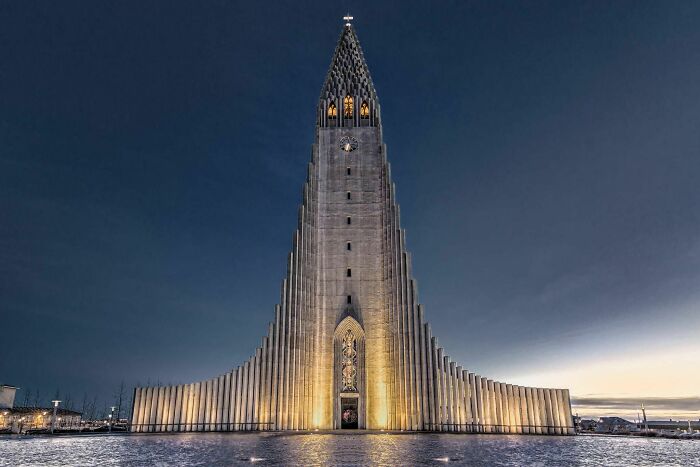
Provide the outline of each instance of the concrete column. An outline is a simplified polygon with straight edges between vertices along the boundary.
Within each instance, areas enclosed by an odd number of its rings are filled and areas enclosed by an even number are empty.
[[[280,429],[278,413],[278,389],[279,375],[280,349],[279,350],[280,342],[281,308],[280,305],[275,305],[275,322],[273,328],[274,333],[273,344],[271,386],[270,416],[273,423],[272,427],[276,430]]]
[[[223,422],[224,396],[226,391],[226,374],[218,376],[218,380],[216,396],[216,406],[215,417],[214,424],[215,422],[214,431],[222,431],[226,428]]]
[[[241,391],[240,392],[240,409],[239,428],[242,432],[247,430],[247,424],[246,426],[247,418],[248,397],[249,395],[248,391],[249,383],[249,370],[250,364],[247,360],[242,367]]]
[[[212,400],[213,380],[207,380],[203,382],[203,403],[202,409],[203,416],[202,421],[203,425],[201,431],[211,431],[211,417],[210,419],[212,404]]]
[[[259,420],[260,396],[260,375],[261,369],[262,349],[258,348],[256,351],[255,360],[254,390],[253,414],[252,419],[253,424],[252,429],[257,431],[260,428],[258,424]]]
[[[518,386],[518,392],[520,400],[520,424],[522,427],[521,429],[523,434],[530,434],[530,424],[528,412],[527,395],[523,386]]]
[[[272,333],[270,328],[267,336],[263,338],[261,372],[261,389],[259,421],[262,424],[258,427],[262,430],[267,430],[268,426],[267,424],[269,417],[269,356],[270,352],[269,341],[269,337]]]
[[[509,433],[520,433],[520,423],[516,422],[516,418],[517,408],[515,404],[515,400],[513,392],[513,388],[511,384],[504,384],[504,396],[508,406],[507,413],[507,423],[509,427]]]
[[[239,366],[237,369],[235,404],[234,414],[235,431],[240,431],[242,428],[241,424],[242,418],[242,400],[243,396],[244,372],[244,366]]]
[[[445,374],[443,350],[441,347],[437,349],[438,378],[440,415],[439,420],[439,431],[446,431],[446,427],[445,424],[448,423],[446,408],[447,404],[445,383],[444,372]]]
[[[148,412],[148,432],[154,432],[156,424],[156,418],[158,399],[158,387],[152,387],[149,392],[150,392]]]
[[[430,396],[428,385],[428,370],[426,353],[427,347],[427,339],[426,328],[424,324],[424,310],[423,305],[418,305],[418,326],[420,330],[420,366],[421,388],[421,424],[420,429],[425,430],[426,426],[430,424],[430,410],[429,406]]]
[[[470,401],[471,413],[470,428],[470,432],[478,432],[479,416],[479,406],[477,401],[478,395],[475,379],[475,375],[473,373],[469,373],[469,389]]]
[[[142,388],[143,394],[143,405],[141,409],[140,421],[141,427],[140,432],[148,432],[148,425],[150,422],[150,415],[151,399],[152,395],[151,394],[152,388],[148,387]]]
[[[202,382],[201,386],[200,399],[200,416],[199,420],[200,426],[200,431],[209,431],[208,422],[208,418],[209,410],[211,402],[211,380],[207,380]]]
[[[229,422],[230,399],[231,383],[231,372],[227,372],[223,377],[223,391],[221,392],[222,396],[220,407],[221,407],[220,418],[220,424],[221,422],[220,431],[230,431]]]
[[[188,397],[189,401],[188,430],[190,432],[194,432],[198,431],[197,427],[199,408],[199,402],[198,383],[191,383],[189,386],[189,395]]]
[[[562,389],[562,395],[563,405],[566,422],[567,430],[567,434],[572,435],[576,433],[574,428],[571,407],[569,389]]]
[[[187,422],[186,431],[189,432],[196,430],[196,425],[194,425],[196,416],[195,407],[195,384],[191,383],[187,385]]]
[[[514,389],[513,385],[509,384],[506,386],[506,390],[508,401],[509,409],[509,413],[510,433],[522,433],[522,426],[520,422],[519,405],[519,400],[516,395]]]
[[[155,408],[154,431],[158,432],[162,431],[162,422],[164,399],[164,387],[159,386],[156,393],[157,401]]]
[[[556,430],[553,409],[550,395],[551,395],[550,389],[543,389],[543,393],[545,412],[548,427],[547,434],[555,434]]]
[[[537,392],[536,388],[527,387],[526,389],[528,400],[528,408],[529,418],[531,421],[531,433],[534,428],[534,434],[542,434],[539,412],[539,405],[537,396]]]
[[[464,414],[464,432],[471,432],[471,428],[473,420],[473,410],[471,397],[470,382],[470,374],[468,370],[464,369],[462,374],[462,378],[465,416]]]
[[[161,432],[165,432],[168,414],[169,388],[168,386],[159,388],[159,403],[157,419],[158,431]]]
[[[456,406],[457,410],[457,429],[456,431],[460,432],[464,432],[465,420],[465,414],[464,393],[463,374],[463,370],[461,366],[456,366],[456,372],[455,376],[456,384],[456,398],[457,402]]]
[[[207,422],[206,431],[215,431],[215,418],[217,397],[218,385],[218,378],[214,378],[210,380],[209,379],[208,384],[207,405],[205,414],[206,422]]]
[[[476,410],[475,414],[476,418],[476,432],[480,433],[484,432],[484,423],[483,392],[482,379],[480,375],[474,375],[474,384],[473,389],[475,393],[475,400]]]
[[[133,432],[139,432],[139,416],[140,408],[142,404],[142,388],[135,388],[134,393],[132,405],[131,424],[130,430]]]
[[[238,374],[239,370],[237,366],[231,373],[231,383],[229,407],[228,422],[230,431],[237,431],[236,418],[236,400],[238,388]]]
[[[454,419],[454,415],[453,408],[454,404],[453,397],[453,385],[451,367],[451,363],[448,356],[444,356],[444,363],[443,363],[445,383],[445,389],[446,395],[445,399],[447,427],[446,431],[453,431]]]
[[[255,389],[256,368],[257,362],[257,348],[256,350],[256,354],[250,359],[248,373],[248,386],[247,390],[248,392],[247,401],[246,430],[250,431],[255,429],[254,421]]]
[[[172,421],[173,425],[172,431],[180,431],[180,427],[182,412],[182,385],[175,386],[175,407],[173,413],[173,417]]]
[[[542,388],[537,388],[537,393],[539,402],[540,414],[540,419],[542,427],[542,434],[548,434],[551,426],[551,420],[547,417],[546,395],[546,391]]]
[[[176,429],[179,433],[180,432],[186,431],[187,417],[187,404],[188,390],[187,392],[188,385],[184,384],[180,385],[179,396],[179,411],[177,421],[178,425]]]
[[[185,432],[189,431],[189,424],[191,420],[190,414],[191,410],[191,403],[190,399],[191,395],[190,389],[191,385],[189,384],[183,385],[182,398],[182,408],[180,429],[179,431]]]
[[[553,423],[555,427],[555,434],[562,434],[562,426],[559,415],[559,405],[558,403],[556,389],[549,389],[549,396],[551,404]]]
[[[494,381],[493,384],[495,401],[496,417],[497,433],[505,433],[504,413],[504,401],[502,397],[502,390],[500,382]]]
[[[480,419],[481,417],[482,428],[483,432],[490,432],[490,427],[492,422],[490,416],[490,406],[488,388],[487,378],[483,377],[480,377],[480,401],[482,413]]]
[[[428,394],[428,399],[429,417],[427,429],[434,431],[436,422],[436,416],[435,395],[436,397],[434,375],[433,358],[434,348],[432,344],[433,341],[432,334],[429,324],[425,322],[426,348]]]
[[[490,407],[490,416],[492,428],[491,432],[497,432],[498,420],[496,410],[496,397],[495,392],[494,381],[489,379],[488,382],[488,388]]]
[[[290,392],[289,388],[290,368],[290,343],[290,335],[292,331],[291,326],[291,293],[292,283],[287,283],[285,289],[285,295],[283,304],[284,332],[283,336],[284,340],[283,348],[284,350],[284,360],[282,368],[280,385],[281,389],[279,402],[281,409],[281,421],[282,429],[290,429],[289,416],[289,396]],[[292,271],[293,255],[290,255],[288,270]]]
[[[168,413],[168,417],[166,431],[170,432],[171,431],[175,431],[174,424],[175,417],[175,413],[177,408],[177,386],[170,386],[170,393]]]

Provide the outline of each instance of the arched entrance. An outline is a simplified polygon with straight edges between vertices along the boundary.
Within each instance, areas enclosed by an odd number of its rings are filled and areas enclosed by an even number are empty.
[[[339,429],[362,429],[366,427],[365,414],[365,398],[366,390],[364,353],[365,343],[365,335],[360,323],[351,316],[347,316],[337,326],[334,335],[334,428]]]

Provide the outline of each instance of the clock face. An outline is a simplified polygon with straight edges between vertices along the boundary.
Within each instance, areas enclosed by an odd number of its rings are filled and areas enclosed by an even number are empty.
[[[356,138],[349,136],[345,136],[340,139],[340,147],[343,151],[350,152],[358,148],[358,142]]]

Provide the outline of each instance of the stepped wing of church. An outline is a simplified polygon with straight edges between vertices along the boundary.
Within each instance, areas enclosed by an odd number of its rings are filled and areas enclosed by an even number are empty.
[[[568,390],[516,386],[475,374],[451,359],[433,335],[418,296],[387,157],[387,149],[383,141],[380,108],[375,89],[353,26],[344,25],[319,99],[316,133],[299,211],[280,299],[266,334],[250,359],[226,373],[205,381],[169,386],[135,388],[131,428],[135,432],[171,432],[357,429],[546,434],[573,434],[573,427]]]

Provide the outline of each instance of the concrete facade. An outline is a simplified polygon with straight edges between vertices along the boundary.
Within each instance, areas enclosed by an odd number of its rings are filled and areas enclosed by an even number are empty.
[[[250,360],[223,375],[207,381],[171,387],[135,388],[132,430],[137,432],[332,429],[350,426],[363,429],[505,433],[574,434],[568,391],[559,389],[524,388],[494,381],[471,373],[450,359],[432,334],[419,301],[411,264],[382,134],[380,105],[353,27],[347,24],[343,29],[319,100],[317,127],[291,251],[287,261],[287,274],[282,283],[280,304],[275,307],[273,322]]]

